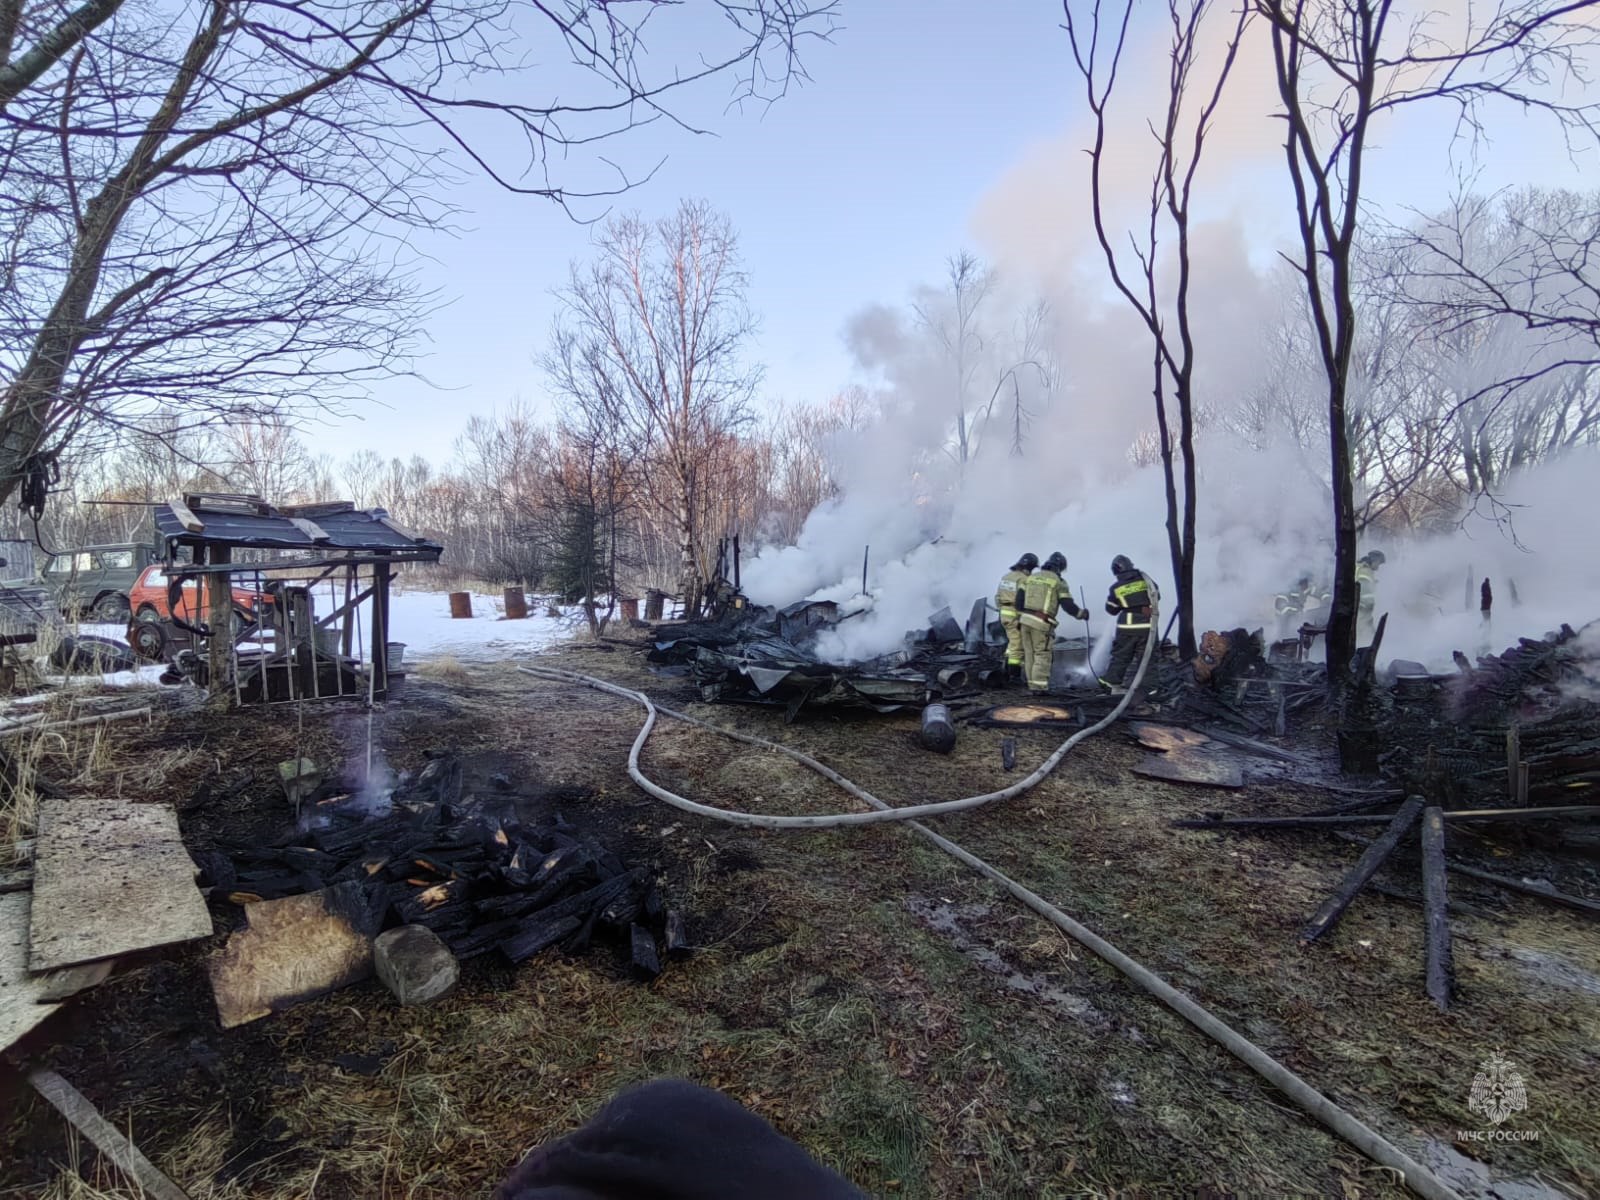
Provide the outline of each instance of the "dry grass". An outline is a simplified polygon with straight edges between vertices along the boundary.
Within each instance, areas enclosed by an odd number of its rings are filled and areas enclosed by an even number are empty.
[[[224,1174],[231,1132],[225,1121],[215,1116],[198,1122],[165,1153],[151,1161],[194,1200],[250,1200],[252,1193],[236,1179],[221,1183],[214,1182]],[[66,1160],[42,1192],[29,1192],[39,1200],[145,1200],[148,1193],[83,1139],[75,1128],[63,1121],[67,1149]],[[308,1200],[316,1195],[314,1178],[310,1188],[303,1188],[295,1194]],[[23,1193],[0,1191],[0,1196]],[[122,1130],[132,1140],[132,1130]]]
[[[614,698],[485,667],[464,680],[421,687],[389,711],[383,737],[395,766],[431,747],[504,751],[538,784],[591,789],[563,810],[657,865],[699,951],[644,988],[599,953],[572,962],[547,954],[514,970],[474,959],[450,1002],[404,1010],[368,984],[222,1035],[212,1030],[198,959],[91,992],[81,1026],[103,1040],[68,1078],[108,1077],[96,1101],[113,1121],[137,1112],[143,1148],[197,1198],[384,1197],[430,1200],[487,1193],[527,1147],[572,1128],[628,1082],[673,1073],[724,1089],[874,1194],[923,1198],[1222,1193],[1399,1196],[1392,1180],[1295,1110],[1224,1053],[1083,950],[902,829],[769,835],[698,820],[643,800],[621,769],[640,713]],[[1503,903],[1504,920],[1457,922],[1462,1001],[1447,1020],[1421,998],[1416,910],[1364,896],[1328,945],[1302,952],[1293,933],[1350,859],[1344,846],[1301,836],[1226,839],[1171,830],[1169,819],[1202,806],[1280,808],[1297,800],[1280,787],[1218,797],[1130,777],[1135,752],[1110,734],[1075,752],[1055,778],[1018,802],[941,822],[940,829],[1065,907],[1402,1144],[1473,1126],[1464,1106],[1478,1058],[1498,1046],[1524,1065],[1543,1142],[1478,1149],[1508,1177],[1547,1176],[1576,1195],[1600,1191],[1600,1104],[1590,1085],[1600,1033],[1591,1002],[1529,980],[1516,960],[1484,955],[1502,941],[1592,963],[1594,928],[1528,900]],[[699,706],[628,653],[570,648],[557,661],[661,694],[671,705],[805,749],[892,802],[945,799],[992,787],[1001,732],[969,730],[948,758],[916,751],[914,718],[782,721],[773,711]],[[645,771],[673,790],[725,807],[820,812],[846,807],[845,797],[791,762],[668,722],[644,752]],[[209,745],[229,763],[285,757],[292,728],[208,727]],[[198,1037],[228,1057],[222,1078],[171,1074],[170,1060]],[[962,943],[929,927],[906,903],[913,896],[960,913]],[[1020,733],[1019,772],[1046,754],[1053,737]],[[175,1167],[192,1129],[204,1127],[220,1146]],[[215,765],[196,757],[166,776],[173,788]],[[348,1051],[373,1057],[370,1074],[334,1061]],[[0,1119],[0,1140],[36,1125]],[[1064,1001],[1017,987],[1018,977]]]
[[[441,655],[420,661],[414,668],[414,673],[423,678],[446,684],[458,684],[467,682],[471,677],[471,673],[453,655]]]
[[[47,725],[87,715],[82,702],[107,696],[106,690],[64,689],[28,706],[13,706],[12,713],[40,714],[39,729],[24,728],[0,739],[0,853],[33,833],[39,798],[47,786],[67,794],[124,795],[129,788],[137,793],[158,793],[168,780],[188,776],[203,756],[192,748],[164,749],[151,754],[138,745],[145,735],[118,721],[51,729]],[[128,702],[119,707],[138,708],[140,697],[118,688],[109,695]]]

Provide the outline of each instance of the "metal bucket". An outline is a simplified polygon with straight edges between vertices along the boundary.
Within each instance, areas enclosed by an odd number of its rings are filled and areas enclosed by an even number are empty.
[[[404,654],[407,644],[402,642],[387,642],[386,649],[387,666],[389,670],[395,670],[403,666]]]

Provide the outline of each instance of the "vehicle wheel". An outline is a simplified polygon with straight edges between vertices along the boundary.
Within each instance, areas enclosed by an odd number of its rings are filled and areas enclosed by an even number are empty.
[[[136,622],[146,624],[158,624],[162,621],[160,615],[153,605],[146,604],[140,606],[135,617]]]
[[[131,614],[129,602],[127,598],[119,593],[110,593],[97,599],[90,610],[90,618],[97,623],[127,625]]]
[[[130,643],[136,654],[143,658],[153,661],[160,661],[164,658],[167,645],[166,630],[158,623],[136,623],[132,629]]]

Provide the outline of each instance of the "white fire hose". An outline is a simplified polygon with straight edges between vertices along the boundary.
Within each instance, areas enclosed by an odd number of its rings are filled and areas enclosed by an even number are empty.
[[[1149,634],[1132,684],[1117,706],[1099,722],[1071,735],[1032,773],[1007,789],[956,800],[894,808],[810,756],[777,743],[657,706],[643,693],[598,678],[556,668],[518,665],[518,671],[543,678],[583,685],[635,701],[647,710],[647,718],[629,750],[628,775],[647,793],[678,809],[735,825],[775,829],[817,829],[905,820],[920,836],[995,883],[1112,966],[1238,1058],[1324,1126],[1382,1166],[1395,1171],[1407,1187],[1428,1200],[1463,1200],[1461,1195],[1440,1178],[1176,988],[1046,900],[956,844],[921,824],[919,818],[965,811],[1022,794],[1046,778],[1074,746],[1110,725],[1127,707],[1138,690],[1158,642],[1159,623],[1153,607]],[[753,746],[783,754],[830,780],[874,810],[807,816],[754,814],[697,803],[653,783],[639,768],[639,755],[661,714]]]

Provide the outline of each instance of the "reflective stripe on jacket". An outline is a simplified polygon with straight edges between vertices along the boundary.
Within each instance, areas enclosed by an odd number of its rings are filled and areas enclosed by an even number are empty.
[[[1108,590],[1106,611],[1117,618],[1117,624],[1120,629],[1141,630],[1150,628],[1152,601],[1159,596],[1154,585],[1142,573],[1137,571],[1127,575],[1118,576],[1117,580]]]
[[[1002,616],[1017,616],[1018,589],[1030,578],[1028,573],[1019,569],[1013,569],[1003,575],[995,596],[995,603]]]
[[[1022,594],[1022,607],[1026,614],[1034,616],[1051,624],[1055,622],[1063,593],[1069,591],[1066,582],[1054,572],[1044,568],[1027,577]]]

